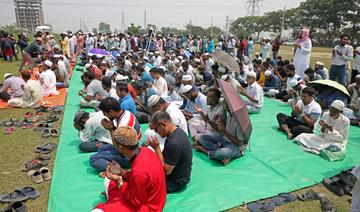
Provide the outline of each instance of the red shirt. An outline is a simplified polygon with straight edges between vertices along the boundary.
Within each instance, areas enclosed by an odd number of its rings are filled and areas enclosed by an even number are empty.
[[[137,98],[137,93],[133,86],[129,83],[128,84],[128,90],[130,94],[134,100],[134,102]]]
[[[158,156],[151,150],[143,146],[135,159],[131,164],[131,170],[127,173],[125,181],[119,190],[116,182],[110,181],[108,192],[109,198],[107,202],[98,204],[96,208],[102,209],[105,212],[142,211],[142,212],[149,211],[162,211],[165,205],[166,199],[166,184],[164,168]]]

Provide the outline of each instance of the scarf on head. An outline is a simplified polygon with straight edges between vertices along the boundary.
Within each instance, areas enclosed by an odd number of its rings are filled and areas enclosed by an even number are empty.
[[[303,28],[300,32],[299,37],[296,41],[295,43],[297,44],[302,43],[310,42],[312,40],[309,37],[310,30],[307,28]]]

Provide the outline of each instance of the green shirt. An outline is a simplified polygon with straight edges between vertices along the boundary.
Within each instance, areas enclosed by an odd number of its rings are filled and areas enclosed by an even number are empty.
[[[41,53],[41,49],[39,45],[35,42],[34,42],[28,46],[24,49],[24,51],[30,54],[35,53],[33,52],[40,53]]]

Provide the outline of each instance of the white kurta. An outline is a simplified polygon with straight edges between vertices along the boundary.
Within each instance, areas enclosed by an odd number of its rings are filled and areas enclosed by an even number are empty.
[[[348,118],[341,114],[337,119],[332,118],[329,111],[323,113],[323,115],[320,119],[329,125],[333,127],[333,131],[331,132],[329,131],[321,132],[321,127],[317,121],[314,132],[316,134],[303,133],[296,137],[295,140],[302,144],[305,150],[312,152],[319,155],[321,150],[331,145],[336,145],[343,151],[345,151],[346,146],[348,139],[350,122]]]
[[[29,108],[41,106],[43,95],[43,89],[39,81],[33,80],[28,80],[24,86],[24,95],[20,98],[13,98],[8,101],[8,104],[15,107]]]
[[[310,66],[310,61],[312,48],[312,44],[310,40],[309,41],[301,42],[299,43],[301,47],[296,49],[295,54],[293,60],[293,64],[295,67],[295,73],[301,77],[303,80],[304,78],[306,68],[307,70]]]

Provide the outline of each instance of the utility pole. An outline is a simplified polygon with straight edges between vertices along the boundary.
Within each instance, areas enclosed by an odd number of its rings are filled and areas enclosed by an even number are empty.
[[[189,35],[191,35],[192,21],[190,19],[189,26]]]
[[[211,38],[213,34],[213,17],[211,17]]]
[[[225,36],[227,37],[228,36],[229,26],[229,16],[226,16],[225,32]]]
[[[147,26],[146,25],[146,17],[147,19],[146,14],[146,10],[144,10],[144,28],[145,30]]]
[[[82,21],[80,17],[80,30],[82,33]]]
[[[123,11],[122,13],[121,27],[121,31],[124,33],[126,29],[125,28],[125,16]]]
[[[280,38],[282,39],[284,29],[284,25],[285,13],[285,9],[286,9],[284,5],[283,16],[282,15],[281,29]]]

